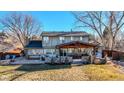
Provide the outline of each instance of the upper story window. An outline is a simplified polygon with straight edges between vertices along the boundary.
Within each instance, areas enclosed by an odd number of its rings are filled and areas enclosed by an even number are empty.
[[[60,37],[60,40],[64,40],[64,37]]]
[[[71,35],[71,41],[75,40],[74,39]]]
[[[44,40],[47,44],[49,40],[49,37],[44,37]]]
[[[60,42],[63,43],[64,43],[64,39],[66,39],[64,37],[60,37]]]
[[[83,40],[83,37],[80,37],[80,40]]]

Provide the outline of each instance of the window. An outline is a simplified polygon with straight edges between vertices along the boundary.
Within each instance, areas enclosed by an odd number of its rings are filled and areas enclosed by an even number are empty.
[[[81,40],[83,40],[81,36],[80,39]]]
[[[60,37],[60,41],[65,39],[64,38],[64,37]]]
[[[60,42],[63,43],[64,43],[64,37],[60,37]]]
[[[73,41],[73,37],[71,37],[71,41]]]
[[[47,44],[49,40],[49,37],[44,37],[44,40]]]

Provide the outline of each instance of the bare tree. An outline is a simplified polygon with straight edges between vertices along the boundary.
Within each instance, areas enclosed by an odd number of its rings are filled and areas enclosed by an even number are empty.
[[[124,31],[120,31],[116,37],[116,42],[115,47],[119,50],[123,51],[124,49]]]
[[[93,12],[95,11],[90,12],[86,11],[87,12],[73,12],[74,17],[78,20],[77,21],[76,23],[79,23],[79,27],[85,27],[91,30],[96,32],[100,38],[101,39],[101,43],[107,48],[110,49],[114,49],[115,47],[116,40],[115,40],[117,35],[119,31],[121,31],[124,25],[124,12],[122,11],[117,12],[111,11],[107,11],[101,12],[103,11],[99,11]],[[107,37],[106,35],[107,38],[105,40],[105,33],[107,33]],[[105,41],[108,40],[107,42]]]
[[[4,52],[10,49],[12,49],[10,48],[14,46],[13,45],[6,41],[9,37],[3,32],[0,32],[0,52]]]
[[[38,34],[42,32],[40,32],[41,30],[41,25],[35,20],[34,20],[32,16],[28,15],[26,15],[18,13],[13,13],[9,15],[8,16],[1,20],[1,22],[4,27],[4,29],[8,35],[13,37],[19,41],[23,48],[26,44],[27,44],[30,38],[34,35],[40,35]]]

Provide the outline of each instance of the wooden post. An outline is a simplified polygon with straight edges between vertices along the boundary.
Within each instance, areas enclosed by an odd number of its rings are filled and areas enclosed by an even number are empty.
[[[95,55],[96,49],[94,46],[93,51],[93,55]]]
[[[67,47],[67,53],[69,52]],[[66,55],[67,55],[68,54],[66,54]]]
[[[62,56],[64,56],[64,52],[62,48]]]
[[[66,50],[66,57],[68,52],[68,47]]]
[[[60,59],[59,60],[61,64],[61,54],[60,53],[61,49],[59,47],[59,53]]]
[[[60,52],[61,51],[59,47],[59,57],[60,55],[61,57]]]

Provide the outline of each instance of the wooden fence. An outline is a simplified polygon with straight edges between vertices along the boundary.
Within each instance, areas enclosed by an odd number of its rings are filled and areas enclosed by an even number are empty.
[[[119,51],[115,50],[103,50],[102,52],[102,56],[103,58],[106,54],[108,57],[112,57],[113,60],[124,60],[124,52]]]

